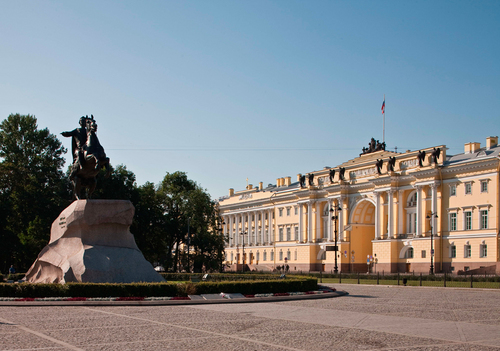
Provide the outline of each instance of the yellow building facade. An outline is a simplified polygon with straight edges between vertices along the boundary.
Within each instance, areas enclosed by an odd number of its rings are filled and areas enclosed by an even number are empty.
[[[225,260],[230,270],[272,270],[278,266],[288,266],[291,271],[334,271],[336,266],[339,272],[415,272],[458,273],[462,270],[500,274],[499,239],[499,216],[500,148],[497,137],[488,137],[484,146],[476,142],[464,144],[464,153],[447,156],[445,144],[403,153],[387,151],[382,148],[363,149],[363,154],[336,167],[300,174],[294,179],[287,177],[277,179],[275,184],[251,186],[241,191],[229,190],[229,195],[219,199],[220,212],[224,221],[223,233],[227,239]]]

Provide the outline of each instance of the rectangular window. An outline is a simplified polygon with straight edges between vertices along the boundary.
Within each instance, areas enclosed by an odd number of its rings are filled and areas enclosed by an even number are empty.
[[[480,213],[480,229],[487,229],[488,227],[488,210],[481,210]]]
[[[300,228],[296,227],[294,229],[294,236],[295,236],[294,240],[297,241],[299,240],[299,229]]]
[[[426,250],[422,250],[421,253],[421,258],[426,258]]]
[[[450,231],[456,231],[457,229],[457,213],[450,213],[449,215],[450,221],[449,225],[450,227]]]
[[[277,241],[283,241],[283,228],[279,228],[279,240]]]
[[[287,260],[290,261],[291,259],[291,253],[288,249],[287,254]]]
[[[282,217],[283,215],[283,208],[279,208],[279,217]]]
[[[480,257],[487,257],[487,245],[485,244],[481,244],[480,247]]]
[[[456,196],[456,185],[450,185],[450,196]]]
[[[283,259],[283,253],[281,250],[279,253],[279,260],[282,261]]]
[[[296,262],[297,258],[297,250],[295,250],[294,253],[294,259]]]
[[[450,258],[456,258],[456,247],[455,245],[451,245],[450,248]]]
[[[464,248],[464,258],[470,258],[471,256],[471,245],[465,245]]]
[[[270,260],[273,261],[274,261],[274,251],[271,251],[270,256]]]
[[[267,253],[265,250],[263,253],[263,261],[267,261]]]
[[[291,209],[288,207],[286,210],[287,216],[290,216],[291,214]]]
[[[472,228],[472,213],[471,211],[467,211],[463,214],[465,214],[465,225],[464,230],[471,230]]]
[[[481,181],[481,193],[487,193],[488,191],[488,182],[486,181]]]
[[[297,205],[295,208],[294,206],[294,211],[295,215],[298,215],[298,211],[299,213]]]
[[[286,229],[286,235],[287,241],[291,241],[291,229],[292,228],[288,227]]]
[[[256,260],[259,261],[260,259],[260,253],[261,252],[257,251],[256,256]]]
[[[466,196],[468,194],[472,194],[472,184],[471,182],[467,182],[466,184],[465,182],[465,192]]]

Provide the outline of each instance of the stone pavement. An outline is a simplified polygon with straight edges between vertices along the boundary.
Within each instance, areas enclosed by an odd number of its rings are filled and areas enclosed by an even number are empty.
[[[388,286],[351,285],[329,285],[347,291],[350,295],[324,299],[312,299],[255,303],[224,303],[218,304],[147,306],[68,306],[0,307],[0,350],[219,350],[433,350],[437,351],[452,350],[500,350],[500,291],[493,290]]]

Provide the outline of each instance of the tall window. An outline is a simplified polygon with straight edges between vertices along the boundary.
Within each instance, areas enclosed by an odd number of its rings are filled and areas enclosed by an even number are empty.
[[[286,210],[287,216],[290,216],[291,212],[291,211],[290,207],[287,207]]]
[[[457,213],[450,213],[449,216],[449,221],[450,219],[449,226],[450,226],[449,230],[452,231],[456,231],[457,229]]]
[[[487,245],[484,243],[483,242],[480,246],[480,257],[487,257]]]
[[[279,260],[282,261],[283,259],[283,254],[282,250],[280,250],[279,255]]]
[[[297,250],[295,250],[294,253],[294,260],[298,260],[297,259],[298,254],[297,256]]]
[[[294,240],[297,241],[299,240],[299,229],[296,225],[294,228],[294,236],[295,236]]]
[[[426,250],[422,250],[421,253],[421,258],[426,258]]]
[[[297,205],[296,207],[295,205],[294,210],[295,215],[298,215],[299,211],[299,209]]]
[[[404,258],[413,258],[413,254],[414,252],[412,247],[410,247],[405,253]]]
[[[487,229],[488,227],[488,210],[481,210],[480,213],[480,229]]]
[[[471,256],[471,246],[470,244],[466,244],[465,246],[464,244],[464,258],[470,258]]]
[[[279,217],[282,217],[283,215],[283,208],[279,208]]]
[[[291,252],[289,249],[287,252],[287,260],[290,261],[291,259]]]
[[[483,193],[487,193],[488,191],[488,182],[484,180],[485,181],[481,181],[481,192]]]
[[[265,250],[263,253],[263,261],[267,261],[267,253]]]
[[[259,261],[260,259],[260,253],[261,252],[257,251],[256,256],[256,260]]]
[[[472,194],[472,182],[468,182],[466,183],[465,184],[465,192],[466,196],[468,194]]]
[[[456,185],[450,185],[450,196],[456,196]]]
[[[471,211],[467,211],[463,214],[465,214],[465,230],[471,230],[472,228],[472,213]]]
[[[279,228],[279,241],[283,241],[283,228]]]
[[[287,241],[291,241],[291,229],[292,228],[288,227],[286,229],[286,237]]]
[[[453,243],[453,245],[450,245],[450,249],[449,256],[451,258],[456,258],[456,247]]]
[[[234,256],[232,251],[230,256],[231,258],[231,263],[234,259]]]

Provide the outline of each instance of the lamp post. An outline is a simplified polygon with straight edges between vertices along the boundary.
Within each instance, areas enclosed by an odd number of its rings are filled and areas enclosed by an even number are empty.
[[[430,264],[430,274],[433,275],[434,273],[434,262],[433,258],[434,254],[433,239],[433,218],[438,218],[438,216],[436,212],[432,213],[431,213],[425,217],[428,219],[429,219],[430,227],[431,251],[430,254],[431,263]]]
[[[331,217],[334,222],[335,245],[334,247],[335,259],[334,274],[337,274],[338,272],[337,256],[338,252],[337,237],[337,228],[338,212],[342,211],[342,209],[337,205],[331,207],[329,211],[332,215],[332,217]]]
[[[188,221],[188,231],[187,248],[187,270],[189,274],[190,272],[190,261],[189,257],[190,251],[190,238],[191,240],[190,233],[190,222],[191,218],[189,216]]]
[[[219,217],[217,229],[218,233],[222,236],[223,234],[223,226],[225,225],[225,221],[221,218]],[[220,256],[224,256],[226,255],[222,255],[219,251],[219,257],[221,257],[221,265],[220,269],[221,273],[223,271],[224,263],[224,258]],[[227,240],[224,240],[224,244],[226,241]]]

